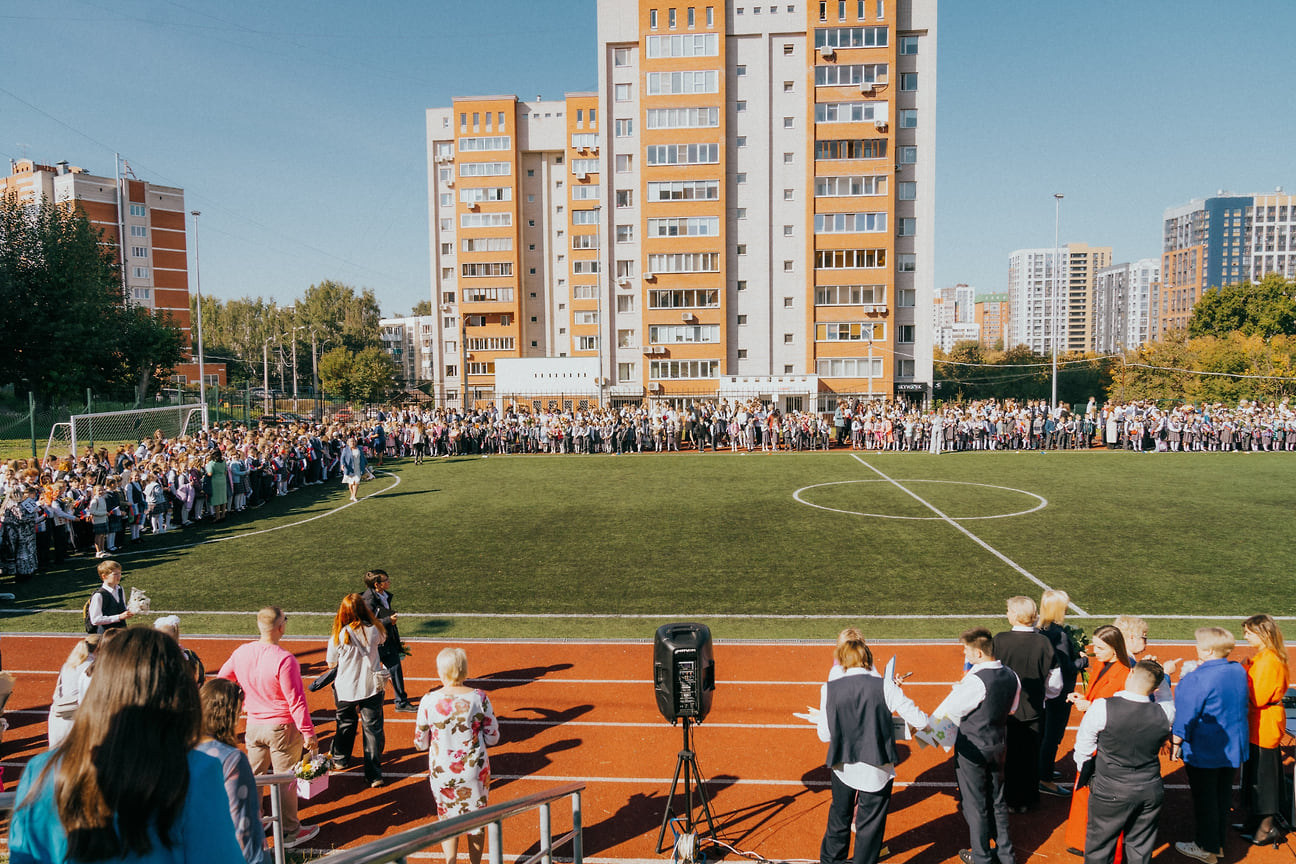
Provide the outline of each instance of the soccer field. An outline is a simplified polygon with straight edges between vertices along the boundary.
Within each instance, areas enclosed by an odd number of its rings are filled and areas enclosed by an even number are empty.
[[[455,458],[415,466],[406,459],[360,489],[369,498],[349,508],[340,483],[301,490],[254,512],[256,519],[161,535],[120,557],[127,585],[145,589],[156,611],[178,611],[188,632],[241,633],[252,629],[247,613],[272,602],[294,613],[292,633],[324,633],[343,593],[362,589],[362,572],[378,566],[392,573],[403,632],[411,636],[602,638],[649,638],[660,623],[684,619],[708,622],[717,638],[829,639],[846,623],[860,623],[871,637],[949,638],[974,623],[1001,624],[1005,597],[1021,593],[1037,597],[1043,586],[1066,589],[1087,629],[1122,612],[1169,618],[1152,622],[1154,638],[1183,638],[1207,619],[1233,627],[1248,614],[1296,615],[1291,567],[1296,551],[1296,460],[1288,454],[1147,454],[1098,452],[899,454],[827,453]],[[14,590],[3,629],[66,632],[79,628],[79,608],[96,583],[92,561],[83,557]]]

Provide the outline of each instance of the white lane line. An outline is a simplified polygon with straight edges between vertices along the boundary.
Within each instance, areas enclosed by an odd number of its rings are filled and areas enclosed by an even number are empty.
[[[286,524],[224,537],[206,539],[194,543],[165,547],[151,548],[117,553],[113,554],[114,559],[146,554],[184,550],[206,545],[251,537],[300,526],[335,514],[377,495],[385,493],[397,487],[401,481],[399,476],[387,471],[381,473],[394,479],[391,485],[362,497],[357,502],[350,502],[333,509],[302,520]],[[45,611],[59,611],[57,610],[41,610]]]
[[[1026,578],[1044,590],[1052,590],[1047,584],[982,540],[961,524],[918,495],[867,462],[856,454],[852,454],[852,457],[898,489],[904,492],[929,509],[943,520]],[[1072,601],[1068,607],[1075,612],[1077,616],[1088,616],[1085,612]]]

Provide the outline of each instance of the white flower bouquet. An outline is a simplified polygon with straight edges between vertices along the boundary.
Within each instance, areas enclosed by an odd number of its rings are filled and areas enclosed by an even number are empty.
[[[327,754],[306,754],[294,769],[298,797],[304,799],[313,798],[328,788],[329,772],[333,767],[333,762]]]
[[[151,602],[143,590],[138,588],[132,587],[129,599],[127,605],[128,610],[137,615],[150,612],[151,607]]]

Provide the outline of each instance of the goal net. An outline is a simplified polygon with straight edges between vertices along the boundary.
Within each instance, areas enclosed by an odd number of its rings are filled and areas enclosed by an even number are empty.
[[[201,405],[196,403],[161,407],[72,415],[68,424],[57,424],[52,430],[46,449],[46,458],[52,453],[57,456],[74,455],[88,447],[113,449],[120,444],[134,445],[160,431],[165,438],[170,439],[200,431],[202,415]]]

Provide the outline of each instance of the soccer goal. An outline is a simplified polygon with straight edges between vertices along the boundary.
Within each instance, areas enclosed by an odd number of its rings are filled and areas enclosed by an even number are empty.
[[[160,407],[72,415],[69,422],[56,424],[52,428],[45,452],[47,458],[52,452],[56,455],[76,455],[79,448],[87,446],[94,447],[127,443],[133,446],[143,439],[151,437],[159,430],[165,438],[170,439],[199,431],[202,417],[202,404],[192,403]]]

